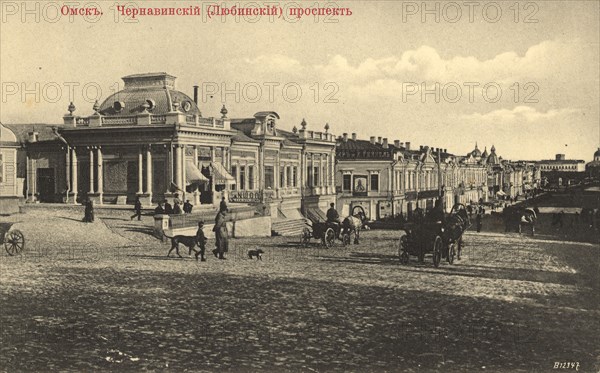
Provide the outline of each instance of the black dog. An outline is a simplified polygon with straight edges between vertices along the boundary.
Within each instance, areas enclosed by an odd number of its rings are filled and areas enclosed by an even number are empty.
[[[248,250],[248,255],[249,259],[253,259],[255,256],[257,259],[258,260],[262,260],[262,254],[265,252],[261,249],[256,249],[252,250]]]
[[[201,256],[201,261],[206,261],[204,255],[204,251],[203,247],[200,247],[200,251],[195,250],[195,246],[197,245],[196,236],[188,236],[178,235],[171,237],[164,234],[165,236],[171,240],[171,247],[168,253],[167,257],[170,257],[171,252],[175,249],[179,258],[183,258],[182,257],[179,252],[179,245],[180,243],[188,247],[189,251],[188,255],[191,255],[191,252],[194,251],[196,260],[198,260],[198,257]]]

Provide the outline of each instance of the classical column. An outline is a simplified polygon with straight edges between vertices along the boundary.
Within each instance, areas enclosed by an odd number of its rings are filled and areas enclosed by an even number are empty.
[[[185,201],[186,195],[186,185],[187,181],[186,172],[186,149],[184,144],[182,147],[182,155],[181,160],[182,158],[181,164],[182,162],[181,168],[182,166],[181,183],[180,187],[182,190],[182,195],[181,197],[182,201]]]
[[[315,181],[314,164],[314,153],[311,153],[310,156],[310,161],[309,178],[310,183],[309,187],[312,189],[315,185]]]
[[[66,147],[65,162],[65,177],[67,189],[68,189],[66,193],[65,199],[64,203],[68,203],[69,199],[69,194],[71,191],[71,177],[70,172],[71,174],[70,150],[71,151],[70,147]]]
[[[101,147],[98,147],[97,152],[97,191],[96,191],[99,195],[99,204],[102,205],[103,203],[103,156]]]
[[[177,187],[181,188],[182,186],[181,180],[182,174],[181,163],[182,153],[181,155],[182,149],[180,145],[176,145],[175,152],[175,159],[174,164],[175,162],[175,182],[177,185]]]
[[[90,147],[89,152],[89,194],[93,194],[94,192],[94,152],[92,148],[93,147]]]
[[[194,192],[194,205],[200,205],[200,193],[198,189],[197,188]],[[194,146],[194,159],[193,163],[198,167],[199,166],[198,157],[198,147],[196,146]]]
[[[72,153],[71,161],[72,169],[71,188],[73,195],[73,203],[75,204],[77,203],[78,189],[78,166],[76,150],[74,147],[72,150]]]
[[[287,188],[288,184],[288,177],[287,179],[288,171],[288,165],[286,164],[284,164],[282,169],[283,171],[283,183],[282,188]]]
[[[153,178],[152,175],[152,158],[151,147],[149,144],[146,148],[146,193],[148,196],[148,201],[151,202],[152,200],[152,192],[153,194],[152,185]]]
[[[143,192],[143,156],[142,149],[141,145],[138,149],[138,190],[137,194],[142,196]]]

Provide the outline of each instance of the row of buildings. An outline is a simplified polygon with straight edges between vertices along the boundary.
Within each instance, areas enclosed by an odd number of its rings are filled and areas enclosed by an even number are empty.
[[[514,197],[536,187],[539,180],[539,170],[533,162],[508,162],[497,156],[495,147],[482,152],[477,148],[464,156],[451,154],[447,150],[428,146],[412,147],[410,143],[382,138],[358,139],[356,134],[335,137],[326,123],[321,131],[314,131],[304,120],[290,131],[279,128],[279,114],[271,111],[259,112],[248,118],[230,118],[224,105],[218,117],[204,117],[198,106],[198,88],[194,87],[193,99],[175,88],[175,77],[165,73],[126,75],[123,89],[93,106],[91,115],[80,116],[72,102],[62,125],[10,125],[0,129],[0,196],[23,198],[27,201],[77,203],[90,199],[102,204],[129,204],[138,196],[146,206],[172,197],[178,193],[198,207],[214,208],[224,196],[229,202],[256,206],[257,213],[282,218],[297,218],[304,214],[326,210],[330,203],[335,202],[342,215],[347,215],[356,206],[362,206],[372,220],[400,215],[408,215],[417,207],[428,209],[441,194],[448,209],[456,202],[470,203],[506,196]]]

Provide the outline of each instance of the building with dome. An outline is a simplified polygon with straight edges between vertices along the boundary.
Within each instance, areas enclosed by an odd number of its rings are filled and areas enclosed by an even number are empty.
[[[585,172],[587,177],[597,180],[600,180],[600,147],[595,151],[593,155],[593,160],[590,162],[586,164],[586,170]]]
[[[23,181],[17,177],[17,160],[18,150],[21,146],[14,132],[0,123],[0,210],[4,213],[13,213],[19,211],[19,199],[22,197]]]
[[[204,117],[198,106],[198,87],[194,87],[194,98],[177,90],[175,84],[176,78],[166,73],[149,73],[125,76],[122,90],[93,105],[91,115],[77,115],[82,109],[71,103],[62,126],[37,126],[48,134],[43,140],[29,136],[30,128],[15,126],[23,135],[20,142],[27,144],[26,168],[28,175],[24,194],[31,200],[77,203],[90,199],[99,204],[131,204],[138,196],[146,207],[179,194],[179,199],[189,199],[193,205],[213,208],[225,197],[227,201],[253,206],[261,213],[284,216],[298,216],[301,209],[324,208],[335,199],[334,181],[335,139],[327,124],[324,131],[312,131],[305,120],[293,132],[280,129],[281,117],[274,111],[261,111],[248,118],[229,118],[227,108],[223,106],[218,117]]]

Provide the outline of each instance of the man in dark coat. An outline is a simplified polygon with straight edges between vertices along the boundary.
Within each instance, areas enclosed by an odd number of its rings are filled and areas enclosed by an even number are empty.
[[[84,222],[94,222],[94,212],[93,201],[91,200],[87,200],[85,207],[84,214]]]
[[[227,204],[225,200],[225,197],[223,196],[221,201],[220,204],[219,210],[222,211],[227,211]]]
[[[213,251],[213,254],[221,260],[225,260],[224,253],[228,252],[228,231],[226,222],[231,220],[227,215],[227,211],[225,208],[224,210],[220,210],[215,219],[215,224],[213,230],[215,233],[216,243],[216,247]]]
[[[197,244],[200,249],[200,251],[195,254],[196,260],[198,260],[198,256],[200,255],[201,257],[201,261],[206,261],[205,256],[206,243],[208,241],[203,231],[203,227],[204,223],[203,221],[199,221],[198,224],[198,229],[196,233],[196,242]]]
[[[186,200],[183,206],[183,209],[184,213],[191,213],[193,208],[193,205],[188,201],[190,200]]]
[[[163,206],[163,205],[160,201],[154,211],[154,214],[164,214],[165,212]]]
[[[134,208],[135,214],[131,216],[130,220],[134,220],[132,219],[137,216],[139,222],[141,219],[141,213],[142,205],[139,196],[137,196],[135,202]]]
[[[167,214],[173,214],[173,210],[172,206],[169,202],[165,200],[164,203],[164,213]]]

